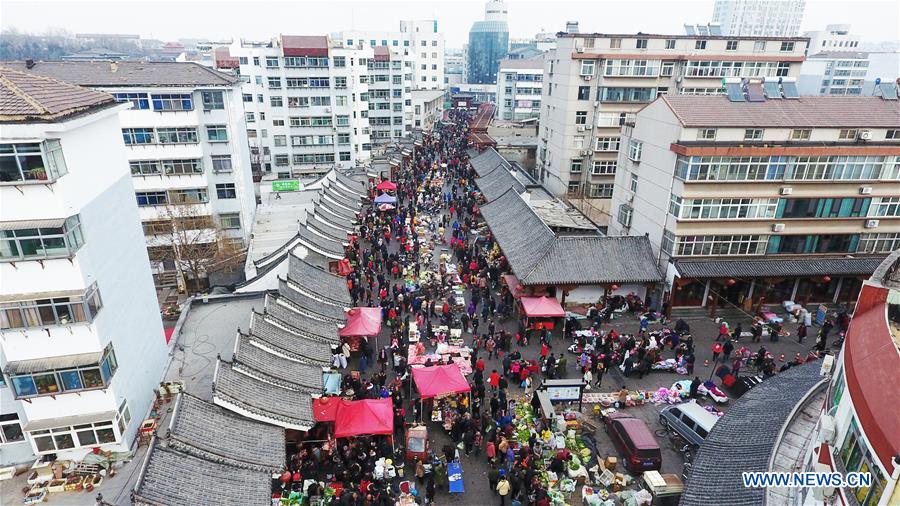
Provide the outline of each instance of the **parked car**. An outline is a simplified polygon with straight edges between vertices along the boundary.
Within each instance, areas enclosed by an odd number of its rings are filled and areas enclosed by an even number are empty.
[[[665,427],[672,430],[682,437],[691,446],[697,447],[703,442],[718,420],[717,416],[709,412],[694,401],[684,403],[663,408],[659,415],[660,423]]]
[[[682,480],[676,475],[672,474],[661,474],[657,471],[649,471],[644,473],[638,483],[639,487],[650,492],[652,497],[651,506],[678,506],[684,488]]]
[[[605,428],[618,451],[627,470],[635,474],[650,470],[659,470],[661,466],[661,451],[658,443],[644,421],[622,412],[615,412],[605,418]]]

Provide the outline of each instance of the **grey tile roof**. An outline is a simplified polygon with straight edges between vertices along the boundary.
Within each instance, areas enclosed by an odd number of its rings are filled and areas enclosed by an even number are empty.
[[[283,328],[264,318],[255,312],[251,317],[251,327],[248,333],[242,335],[248,335],[251,341],[285,355],[293,359],[312,365],[323,367],[330,366],[332,358],[330,348],[332,343],[310,337],[294,331],[289,328]]]
[[[767,100],[762,102],[733,102],[724,96],[674,95],[662,95],[659,100],[664,100],[685,127],[772,127],[795,128],[809,127],[834,128],[854,127],[895,128],[900,124],[900,101],[883,99],[879,97],[845,96],[806,96],[794,99]]]
[[[267,472],[244,469],[229,465],[214,463],[155,444],[148,452],[142,473],[134,493],[134,503],[140,505],[165,506],[181,506],[207,504],[245,506],[257,505],[266,506],[271,504],[271,475]]]
[[[343,322],[345,315],[344,308],[341,306],[321,301],[308,295],[302,291],[296,288],[297,282],[289,277],[286,279],[279,279],[279,294],[278,298],[287,301],[296,306],[297,310],[307,313],[311,313],[322,316],[318,319],[326,319],[338,322]]]
[[[346,222],[342,222],[332,215],[323,212],[317,214],[315,209],[314,209],[307,213],[307,219],[315,221],[320,228],[333,234],[340,234],[346,241],[347,235],[355,232],[355,226],[347,226]]]
[[[305,225],[301,225],[298,230],[298,235],[302,244],[332,259],[339,259],[344,258],[345,254],[344,248],[342,244],[338,242],[319,235]]]
[[[336,200],[334,196],[326,190],[316,199],[314,207],[316,209],[322,209],[345,220],[354,222],[357,221],[356,211],[348,208],[340,203],[340,200]]]
[[[681,506],[703,506],[713,503],[734,506],[754,506],[763,504],[766,490],[762,488],[743,488],[742,472],[767,471],[770,457],[779,434],[794,409],[815,386],[826,379],[819,375],[820,361],[813,362],[784,371],[756,386],[736,401],[717,422],[695,456],[691,472],[693,479],[688,480],[681,498]]]
[[[339,342],[338,332],[338,324],[343,324],[344,317],[339,320],[329,319],[312,311],[307,311],[283,297],[272,297],[266,299],[264,313],[292,327],[335,342]]]
[[[268,381],[292,389],[305,391],[315,394],[324,394],[323,369],[319,366],[315,366],[288,359],[269,352],[255,345],[248,336],[238,336],[233,363],[233,367],[239,371],[254,376],[263,377]]]
[[[530,273],[519,281],[524,285],[561,284],[597,284],[658,282],[662,280],[648,237],[632,236],[614,237],[613,236],[560,236],[550,249]]]
[[[322,298],[335,304],[340,304],[349,307],[352,302],[348,289],[346,281],[343,277],[336,275],[314,266],[293,254],[289,258],[289,276],[305,289],[314,294],[318,298]]]
[[[469,151],[470,157],[470,161],[478,176],[482,176],[494,170],[499,164],[509,168],[509,164],[494,148],[490,147],[480,153],[473,150]]]
[[[530,273],[555,241],[555,235],[514,190],[508,189],[505,193],[481,207],[481,212],[488,224],[492,233],[520,280]]]
[[[333,180],[329,180],[326,185],[328,190],[344,198],[349,206],[356,208],[360,206],[363,197],[360,193],[354,192],[348,189],[343,185]]]
[[[214,463],[226,464],[241,468],[273,473],[285,468],[286,458],[284,429],[236,415],[218,406],[188,394],[181,393],[173,413],[167,444],[177,450]]]
[[[26,69],[25,62],[3,62],[2,65],[33,74],[52,78],[82,86],[95,87],[119,87],[232,86],[240,81],[235,77],[192,62],[94,61],[39,61],[30,69]]]
[[[682,278],[756,277],[770,277],[820,275],[871,275],[883,260],[884,256],[874,257],[807,257],[783,259],[770,258],[762,259],[728,260],[676,260],[675,265]]]
[[[475,179],[476,184],[489,203],[502,195],[512,187],[519,194],[525,191],[525,186],[509,171],[507,167],[501,164],[497,166],[483,175]]]
[[[349,189],[361,195],[366,195],[366,184],[352,177],[335,170],[335,180]]]
[[[66,118],[115,105],[115,101],[110,94],[88,89],[58,80],[0,66],[0,123],[48,121],[58,121]]]
[[[318,199],[313,209],[323,220],[346,229],[353,229],[357,220],[356,216],[351,217],[347,215],[346,211],[340,210],[336,211],[331,208],[333,204],[321,198]]]
[[[328,224],[313,214],[307,214],[306,219],[306,226],[312,230],[327,237],[332,240],[340,243],[344,245],[349,245],[349,241],[347,232],[336,228]]]
[[[337,210],[343,211],[345,213],[354,214],[359,211],[361,204],[359,198],[354,196],[352,197],[339,190],[336,185],[325,187],[322,192],[324,196],[329,198],[337,204],[333,206]]]
[[[296,427],[311,428],[315,423],[312,410],[312,398],[308,392],[283,388],[234,370],[232,364],[220,360],[217,365],[216,373],[213,385],[213,401],[227,409],[231,409],[229,405],[253,414],[275,425],[289,428]]]

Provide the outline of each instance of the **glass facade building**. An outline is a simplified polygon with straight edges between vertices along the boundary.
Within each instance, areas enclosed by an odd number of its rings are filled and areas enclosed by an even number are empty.
[[[467,82],[473,84],[495,84],[500,60],[506,57],[508,53],[509,43],[508,27],[506,21],[479,21],[474,23],[469,33],[468,58],[468,73]]]

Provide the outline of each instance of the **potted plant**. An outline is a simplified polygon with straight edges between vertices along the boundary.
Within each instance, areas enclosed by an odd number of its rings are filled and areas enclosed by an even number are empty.
[[[27,171],[32,179],[41,180],[47,180],[47,174],[46,170],[42,167],[38,168],[34,168]]]

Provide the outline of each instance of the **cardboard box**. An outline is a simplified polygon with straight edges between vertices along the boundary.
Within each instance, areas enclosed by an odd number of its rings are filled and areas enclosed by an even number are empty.
[[[612,470],[616,468],[617,462],[617,457],[611,456],[610,456],[606,458],[605,468]]]

